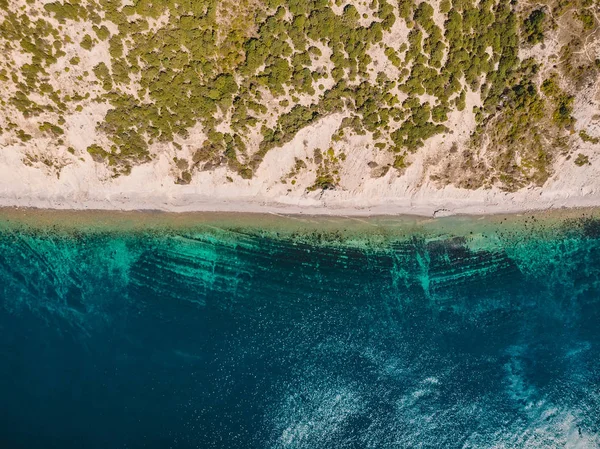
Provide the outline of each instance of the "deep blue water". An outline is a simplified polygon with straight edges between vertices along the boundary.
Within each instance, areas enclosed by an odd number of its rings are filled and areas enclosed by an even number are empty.
[[[417,234],[397,237],[374,245],[340,239],[267,237],[254,233],[218,231],[75,233],[5,230],[0,235],[0,447],[12,449],[59,448],[260,448],[507,448],[600,447],[600,239],[595,222],[558,235],[519,234],[432,238]]]

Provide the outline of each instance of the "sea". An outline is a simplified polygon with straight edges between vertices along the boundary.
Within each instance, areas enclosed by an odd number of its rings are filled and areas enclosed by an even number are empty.
[[[0,449],[216,448],[220,449],[331,448],[600,448],[600,211],[591,209],[504,216],[428,218],[410,217],[329,217],[223,214],[172,214],[152,212],[82,212],[0,209]]]

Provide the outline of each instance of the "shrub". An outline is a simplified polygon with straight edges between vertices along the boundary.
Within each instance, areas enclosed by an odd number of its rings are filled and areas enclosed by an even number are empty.
[[[103,162],[108,155],[108,153],[100,146],[96,144],[93,144],[87,147],[87,151],[92,157],[95,162]]]
[[[600,143],[600,138],[591,136],[584,130],[581,130],[579,133],[580,138],[585,142],[590,142],[588,143],[596,144]]]
[[[95,25],[93,27],[94,32],[95,32],[99,39],[103,41],[108,39],[110,37],[110,33],[107,27],[103,25],[99,27]]]
[[[58,126],[53,124],[46,121],[39,126],[40,131],[44,132],[48,132],[56,136],[64,134],[64,130]]]
[[[20,129],[16,131],[16,134],[19,139],[24,142],[28,142],[29,141],[33,138],[31,135]]]
[[[80,43],[81,48],[82,48],[89,51],[91,50],[94,44],[92,39],[90,35],[89,34],[85,34]]]
[[[589,164],[589,157],[580,153],[579,153],[577,157],[574,161],[575,164],[580,167]]]
[[[576,121],[572,116],[574,97],[567,95],[563,95],[558,98],[556,107],[552,117],[557,126],[562,127],[567,127],[572,125]]]
[[[109,52],[112,58],[117,59],[115,58],[119,58],[123,56],[123,45],[120,37],[118,36],[112,36],[109,41]]]
[[[530,44],[535,44],[543,41],[544,37],[543,30],[543,24],[545,17],[545,12],[541,9],[537,9],[532,12],[525,20],[523,24],[523,36],[526,41]]]
[[[587,9],[583,9],[579,11],[576,14],[577,19],[582,23],[584,31],[585,30],[590,30],[594,28],[595,24],[595,20],[594,16],[591,11]]]

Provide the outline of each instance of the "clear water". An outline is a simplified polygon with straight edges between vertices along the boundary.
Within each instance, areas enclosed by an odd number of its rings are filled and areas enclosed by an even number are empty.
[[[417,233],[387,238],[376,243],[334,236],[283,237],[240,230],[140,232],[63,232],[5,229],[0,234],[0,448],[249,448],[600,448],[600,235],[598,222],[587,222],[556,234],[505,232],[458,237],[448,234],[434,238]]]

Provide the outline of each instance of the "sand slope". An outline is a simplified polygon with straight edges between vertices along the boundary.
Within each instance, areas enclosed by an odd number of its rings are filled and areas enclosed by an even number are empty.
[[[511,194],[496,189],[468,190],[449,186],[439,189],[428,178],[430,160],[434,159],[445,145],[435,139],[416,155],[410,167],[402,174],[391,168],[383,177],[370,178],[367,163],[380,157],[360,139],[346,143],[348,156],[341,170],[341,186],[335,190],[310,192],[306,189],[314,180],[314,173],[308,170],[300,174],[295,185],[280,181],[293,167],[296,158],[309,158],[316,147],[329,140],[342,117],[332,115],[303,130],[289,143],[268,153],[256,176],[249,181],[232,175],[224,168],[199,173],[188,186],[175,184],[168,155],[163,153],[154,161],[134,168],[131,175],[112,179],[106,167],[87,159],[68,164],[57,173],[57,169],[23,165],[24,151],[22,146],[5,146],[0,153],[0,206],[13,206],[66,209],[100,209],[131,210],[148,209],[179,212],[188,211],[228,211],[351,215],[398,214],[436,215],[501,213],[564,207],[600,206],[600,176],[596,163],[597,155],[591,153],[590,164],[579,168],[570,160],[558,161],[554,176],[541,188],[529,188]]]

